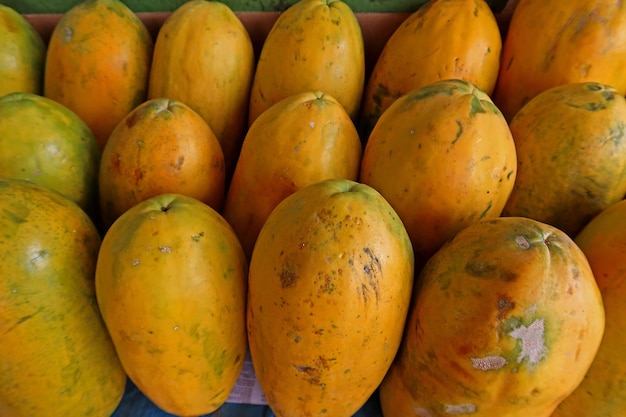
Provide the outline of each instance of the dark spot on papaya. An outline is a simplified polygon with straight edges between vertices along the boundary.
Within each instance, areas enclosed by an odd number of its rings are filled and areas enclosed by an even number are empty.
[[[139,116],[138,117],[138,112],[131,112],[131,114],[126,118],[125,123],[128,128],[132,128],[137,123]]]
[[[497,313],[497,319],[500,320],[504,319],[509,312],[515,307],[515,303],[506,295],[503,295],[498,298]]]
[[[111,166],[112,170],[115,174],[119,174],[120,172],[120,163],[121,157],[119,153],[116,153],[111,156]]]
[[[278,274],[279,276],[282,289],[283,288],[289,288],[293,287],[298,279],[298,275],[292,271],[286,270],[288,269],[284,269]]]
[[[135,181],[135,185],[138,185],[140,181],[141,181],[143,177],[143,172],[140,170],[142,169],[135,169],[134,176]]]

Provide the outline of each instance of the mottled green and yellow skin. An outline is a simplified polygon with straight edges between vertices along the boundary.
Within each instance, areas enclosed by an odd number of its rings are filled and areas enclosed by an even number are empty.
[[[451,415],[470,415],[474,417],[549,417],[559,403],[580,384],[596,353],[603,335],[605,319],[601,295],[585,255],[565,233],[546,224],[520,217],[502,217],[495,219],[486,219],[467,226],[433,255],[420,274],[402,346],[379,391],[384,417],[447,417]]]
[[[60,193],[77,204],[89,214],[93,216],[97,207],[98,170],[101,152],[94,135],[80,118],[64,106],[52,100],[33,93],[16,92],[0,97],[0,177],[25,179],[52,189]]]
[[[249,99],[249,126],[265,110],[282,98],[305,91],[322,91],[331,95],[339,101],[353,120],[357,119],[361,103],[365,77],[365,58],[364,43],[360,25],[352,9],[341,0],[300,0],[281,13],[265,39],[257,64]]]
[[[194,0],[185,2],[168,16],[159,30],[155,44],[149,79],[148,99],[165,97],[181,101],[201,115],[216,135],[224,152],[227,177],[231,176],[236,162],[247,125],[249,95],[256,63],[252,41],[245,27],[238,17],[226,4],[216,1]]]
[[[575,241],[588,259],[602,295],[605,312],[605,332],[599,349],[584,379],[574,392],[559,405],[552,417],[569,417],[573,416],[596,417],[620,416],[626,408],[626,359],[624,355],[624,342],[626,338],[626,323],[624,319],[624,300],[626,296],[626,200],[621,200],[604,210],[590,221],[575,237]]]
[[[414,264],[410,241],[402,223],[388,203],[371,187],[344,179],[322,181],[300,189],[283,200],[272,212],[261,230],[250,261],[248,303],[248,330],[250,351],[257,378],[272,410],[279,417],[304,416],[319,416],[350,417],[359,410],[377,388],[390,365],[400,343],[412,291]]]
[[[503,215],[529,217],[555,226],[573,237],[581,230],[583,226],[602,210],[624,198],[626,194],[626,99],[612,86],[596,83],[575,83],[556,86],[537,95],[520,110],[509,124],[515,142],[518,164],[517,178],[510,196],[503,210]]]
[[[198,200],[178,194],[162,194],[139,203],[118,218],[104,236],[98,258],[96,273],[97,297],[103,317],[124,368],[137,387],[160,408],[169,413],[180,416],[197,416],[212,413],[225,402],[243,366],[247,348],[245,314],[247,265],[243,251],[231,227],[216,211]]]
[[[24,92],[36,94],[41,94],[43,89],[43,79],[46,50],[46,46],[41,36],[36,30],[24,17],[11,7],[0,4],[0,97],[6,94],[14,92]]]
[[[78,206],[56,192],[24,180],[0,179],[0,335],[0,415],[5,417],[43,416],[94,417],[110,417],[121,400],[127,379],[102,320],[96,301],[94,275],[100,239],[94,224]]]
[[[150,66],[153,49],[153,39],[140,18],[120,0],[88,0],[76,5],[64,13],[52,32],[47,49],[44,77],[44,95],[66,106],[80,117],[91,130],[102,148],[116,125],[134,108],[146,99]]]
[[[360,181],[377,189],[395,209],[407,228],[420,267],[444,242],[470,223],[483,218],[499,217],[513,186],[517,173],[515,145],[506,121],[487,94],[464,80],[443,80],[415,89],[397,100],[385,111],[367,140],[360,168]]]

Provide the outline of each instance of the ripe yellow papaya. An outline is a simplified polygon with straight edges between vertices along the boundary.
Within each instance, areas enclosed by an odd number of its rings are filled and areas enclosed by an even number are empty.
[[[225,168],[223,153],[217,138],[207,123],[198,113],[180,101],[166,98],[146,100],[125,116],[112,132],[103,150],[98,175],[100,215],[103,228],[107,228],[124,212],[145,199],[168,192],[186,195],[197,199],[209,205],[216,210],[221,210],[225,192]]]
[[[430,0],[406,18],[386,42],[373,68],[365,89],[360,120],[360,130],[363,135],[369,134],[379,117],[396,99],[412,90],[437,81],[448,79],[462,79],[471,83],[490,95],[494,88],[499,70],[502,38],[496,17],[485,0]]]
[[[493,96],[494,101],[509,121],[531,99],[541,92],[559,85],[586,82],[596,82],[613,86],[621,96],[626,94],[626,79],[623,75],[626,64],[626,44],[623,40],[626,35],[626,4],[620,1],[606,0],[564,0],[547,2],[543,0],[519,0],[512,14],[502,48],[501,66]]]
[[[471,222],[484,218],[494,218],[500,215],[513,187],[517,172],[515,146],[507,122],[486,93],[464,80],[441,80],[413,90],[397,100],[381,116],[368,138],[360,168],[360,181],[377,189],[397,211],[409,232],[419,267],[448,239]]]
[[[172,193],[156,196],[138,203],[119,217],[105,233],[98,256],[95,279],[98,304],[122,364],[131,380],[154,404],[170,414],[181,416],[197,416],[212,413],[226,401],[243,367],[247,348],[245,314],[247,265],[244,253],[232,229],[218,212],[194,198]]]
[[[249,94],[256,62],[252,41],[245,27],[238,17],[226,4],[217,1],[193,0],[184,3],[170,14],[160,28],[155,42],[148,87],[148,99],[169,98],[183,102],[203,117],[218,138],[224,154],[227,177],[232,174],[247,126]]]
[[[448,417],[452,415],[470,415],[474,417],[549,417],[560,402],[580,384],[598,350],[603,335],[605,320],[602,297],[589,264],[583,252],[567,234],[549,225],[522,217],[502,217],[474,222],[458,233],[430,258],[416,282],[417,289],[400,351],[380,387],[379,394],[384,417]]]
[[[282,199],[301,188],[319,181],[332,178],[357,179],[361,156],[361,142],[357,131],[348,114],[338,101],[328,94],[319,91],[298,93],[287,97],[266,110],[252,125],[246,135],[226,197],[223,214],[235,230],[249,258],[258,234],[268,215]]]
[[[284,199],[272,212],[261,230],[250,261],[247,318],[250,353],[257,378],[271,409],[277,417],[316,416],[350,417],[360,409],[376,389],[393,360],[401,339],[412,290],[414,266],[410,241],[401,220],[381,195],[369,186],[344,179],[328,179],[302,188]]]
[[[360,24],[351,8],[342,0],[299,0],[282,12],[275,22],[263,43],[254,76],[249,99],[249,126],[264,111],[282,98],[305,91],[314,91],[318,90],[331,95],[339,101],[353,120],[357,118],[360,108],[365,76],[365,60],[364,43]]]
[[[65,12],[54,28],[49,41],[46,57],[44,77],[44,95],[66,106],[80,117],[91,130],[102,148],[115,126],[134,108],[146,99],[151,58],[153,50],[153,40],[142,20],[120,0],[92,0],[80,2]]]

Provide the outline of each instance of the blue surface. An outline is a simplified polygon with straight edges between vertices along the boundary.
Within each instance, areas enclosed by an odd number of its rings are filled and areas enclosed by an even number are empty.
[[[120,404],[115,412],[111,417],[178,417],[161,410],[142,394],[132,382],[128,380],[125,393]],[[214,413],[208,414],[201,417],[274,417],[274,413],[267,406],[257,405],[236,404],[226,403]],[[352,417],[383,417],[376,392],[358,413]]]

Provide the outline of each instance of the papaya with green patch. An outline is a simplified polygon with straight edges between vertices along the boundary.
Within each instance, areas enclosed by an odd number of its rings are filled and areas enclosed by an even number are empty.
[[[87,417],[110,417],[122,400],[127,379],[99,311],[95,292],[94,277],[101,238],[94,224],[81,208],[69,199],[46,187],[21,179],[4,179],[0,180],[0,335],[0,414],[4,417],[46,416]]]
[[[43,79],[46,51],[47,47],[40,34],[28,20],[14,9],[8,6],[0,4],[0,96],[14,92],[23,92],[35,94],[41,94],[43,90]]]
[[[304,187],[282,200],[272,212],[261,230],[250,261],[247,316],[250,352],[257,379],[274,414],[279,417],[306,416],[350,417],[355,414],[375,391],[391,363],[400,343],[412,291],[414,266],[410,240],[400,219],[383,197],[369,186],[345,179],[329,179]]]
[[[547,224],[521,217],[502,217],[478,221],[463,229],[432,256],[417,279],[417,287],[400,352],[381,385],[379,393],[384,417],[447,417],[451,415],[526,417],[549,417],[556,407],[581,383],[599,348],[605,325],[603,301],[592,270],[583,252],[567,234]]]
[[[0,177],[25,179],[57,191],[78,205],[95,219],[97,211],[98,185],[98,168],[100,163],[101,151],[94,135],[84,122],[73,112],[58,102],[34,93],[14,92],[0,97]]]
[[[614,88],[608,85],[593,82],[567,84],[554,87],[537,95],[523,107],[509,123],[515,143],[518,161],[518,175],[509,199],[503,210],[503,215],[529,217],[555,226],[573,237],[599,212],[624,198],[626,194],[626,99]]]
[[[381,117],[368,138],[360,168],[360,181],[377,189],[395,209],[403,221],[411,238],[417,262],[421,265],[448,239],[468,224],[478,219],[499,217],[513,186],[516,176],[516,154],[512,136],[505,119],[486,93],[464,80],[443,80],[426,85],[407,93],[392,104]]]
[[[97,299],[103,318],[125,371],[142,393],[165,412],[180,416],[197,416],[212,413],[226,401],[243,367],[247,347],[245,321],[247,263],[242,249],[231,227],[216,210],[197,199],[179,194],[165,193],[139,202],[116,219],[104,236],[98,256],[95,278]]]

